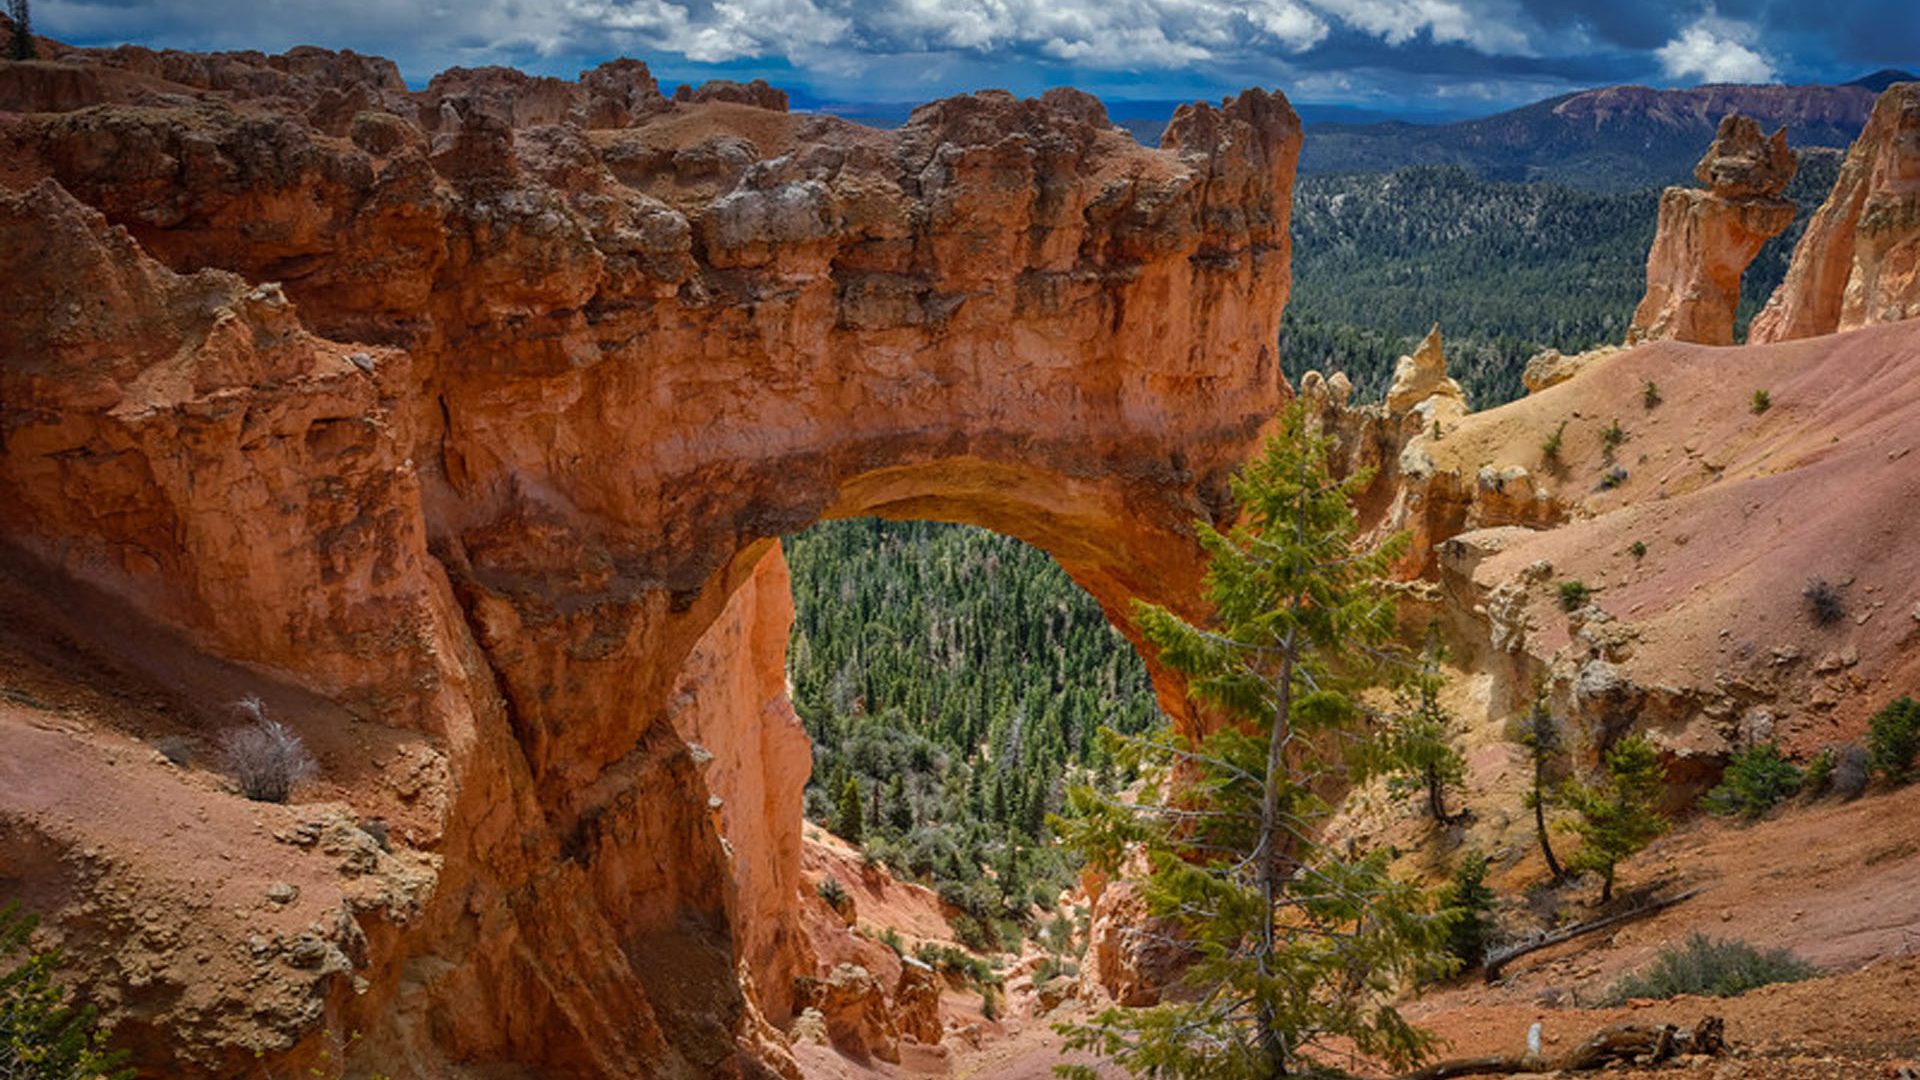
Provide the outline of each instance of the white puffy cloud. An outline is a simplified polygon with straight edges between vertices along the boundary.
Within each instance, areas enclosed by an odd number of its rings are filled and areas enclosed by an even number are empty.
[[[1312,0],[1316,7],[1356,30],[1375,36],[1391,45],[1402,45],[1425,31],[1435,43],[1461,43],[1483,52],[1527,55],[1533,51],[1526,27],[1531,23],[1518,8],[1508,4],[1457,0]]]
[[[128,39],[167,47],[279,49],[307,42],[393,55],[415,83],[452,64],[507,63],[564,75],[594,59],[622,53],[646,58],[675,75],[697,75],[701,68],[795,74],[790,81],[855,97],[919,86],[1041,85],[1063,73],[1081,82],[1160,88],[1275,82],[1291,86],[1314,73],[1350,72],[1363,82],[1401,87],[1467,77],[1495,79],[1559,73],[1554,58],[1588,58],[1599,40],[1580,0],[302,0],[38,0],[34,8],[44,31],[88,43]],[[1655,0],[1609,0],[1632,8],[1663,48],[1637,57],[1676,79],[1749,80],[1773,78],[1776,72],[1751,27],[1714,15],[1677,14]],[[1593,77],[1560,75],[1564,83]]]
[[[600,32],[634,35],[638,44],[712,62],[776,55],[804,62],[819,59],[820,52],[851,51],[879,55],[909,55],[947,50],[1028,53],[1093,66],[1179,67],[1209,60],[1223,52],[1251,47],[1298,52],[1318,44],[1328,33],[1327,23],[1301,0],[792,0],[570,0],[565,9],[574,37]]]
[[[1758,48],[1757,33],[1748,25],[1719,17],[1711,11],[1682,29],[1678,35],[1654,52],[1667,76],[1677,79],[1694,78],[1706,83],[1763,83],[1777,81],[1777,73],[1772,63]]]

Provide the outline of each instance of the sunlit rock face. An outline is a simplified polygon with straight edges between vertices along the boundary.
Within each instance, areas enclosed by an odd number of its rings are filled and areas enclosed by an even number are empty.
[[[1797,169],[1783,128],[1767,138],[1756,120],[1733,113],[1723,118],[1715,140],[1694,171],[1706,188],[1668,187],[1662,195],[1655,239],[1648,260],[1647,291],[1635,311],[1627,336],[1628,344],[1665,339],[1717,345],[1732,344],[1742,273],[1766,242],[1792,224],[1795,206],[1779,196]]]
[[[1754,342],[1786,341],[1920,316],[1920,83],[1899,83],[1882,92],[1860,136],[1849,151],[1828,199],[1813,216],[1793,255],[1786,278],[1754,320],[1750,336]]]
[[[1192,607],[1200,569],[1190,523],[1224,511],[1226,478],[1288,392],[1273,348],[1289,282],[1288,215],[1300,124],[1282,96],[1259,91],[1177,113],[1159,150],[1140,148],[1084,93],[979,94],[928,104],[895,132],[782,111],[775,94],[733,85],[665,100],[642,64],[616,61],[569,83],[496,69],[451,72],[409,93],[385,61],[333,53],[197,54],[72,50],[0,81],[0,227],[9,286],[0,302],[3,541],[184,633],[196,648],[324,695],[367,723],[423,735],[445,756],[445,802],[431,840],[439,881],[417,915],[371,934],[355,993],[319,983],[315,1023],[285,1034],[311,1053],[321,1028],[366,1031],[363,1053],[420,1065],[508,1063],[572,1076],[744,1075],[791,1068],[764,1018],[783,1018],[810,957],[797,927],[799,789],[808,766],[779,675],[790,606],[775,538],[825,516],[868,514],[972,522],[1043,546],[1120,621],[1136,596]],[[221,1021],[159,1012],[145,1025],[196,1024],[218,1045]],[[1162,680],[1162,703],[1186,720],[1180,688]]]

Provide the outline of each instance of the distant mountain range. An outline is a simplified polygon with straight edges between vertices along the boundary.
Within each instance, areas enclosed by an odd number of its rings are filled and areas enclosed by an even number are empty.
[[[826,113],[872,127],[893,128],[905,123],[918,102],[864,102],[817,99],[803,91],[790,91],[792,107],[797,111]],[[1126,129],[1144,145],[1157,146],[1161,133],[1176,110],[1189,102],[1185,99],[1111,99],[1102,99],[1113,123]],[[1306,125],[1335,124],[1364,125],[1393,120],[1407,121],[1409,114],[1357,106],[1302,103],[1295,106]]]
[[[1658,90],[1637,86],[1613,86],[1566,95],[1480,119],[1434,125],[1401,122],[1309,124],[1300,163],[1301,173],[1377,172],[1424,164],[1458,164],[1489,180],[1554,180],[1591,190],[1614,191],[1685,180],[1711,140],[1722,116],[1734,110],[1754,117],[1770,128],[1785,124],[1793,147],[1847,147],[1858,134],[1877,95],[1892,83],[1920,77],[1887,69],[1843,85],[1708,85],[1688,89]]]
[[[1920,76],[1889,68],[1840,85],[1711,85],[1666,91],[1626,84],[1567,94],[1486,117],[1448,122],[1423,122],[1357,106],[1302,103],[1296,106],[1307,129],[1299,168],[1300,174],[1377,173],[1420,165],[1459,165],[1488,181],[1553,180],[1586,190],[1612,192],[1687,181],[1724,115],[1735,110],[1754,117],[1770,129],[1785,124],[1793,148],[1847,148],[1859,132],[1877,95],[1895,82],[1920,80]],[[1184,100],[1113,99],[1106,101],[1110,118],[1146,145],[1156,145],[1167,122]],[[906,121],[914,104],[814,100],[796,93],[795,108],[830,113],[871,126],[894,127]]]

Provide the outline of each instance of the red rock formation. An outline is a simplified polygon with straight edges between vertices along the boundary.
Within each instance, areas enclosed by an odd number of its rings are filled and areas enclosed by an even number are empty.
[[[1829,197],[1812,218],[1796,249],[1786,277],[1754,321],[1750,336],[1754,342],[1783,341],[1920,316],[1920,83],[1893,84],[1880,96],[1860,136],[1849,151]]]
[[[719,834],[725,838],[737,951],[759,987],[758,1002],[770,1020],[783,1024],[794,1011],[793,976],[813,972],[814,958],[794,903],[795,893],[807,887],[800,877],[802,818],[797,812],[812,765],[810,742],[788,698],[784,658],[793,619],[792,595],[782,551],[776,545],[765,554],[693,651],[678,678],[669,707],[673,725],[702,770]]]
[[[1657,231],[1648,259],[1647,290],[1634,315],[1627,334],[1627,344],[1666,339],[1717,345],[1731,345],[1742,273],[1767,240],[1785,230],[1793,221],[1794,204],[1779,197],[1797,169],[1782,128],[1768,139],[1756,121],[1732,112],[1722,120],[1715,140],[1694,172],[1708,190],[1669,186],[1662,195]]]
[[[801,950],[789,931],[804,750],[777,686],[786,611],[773,539],[823,516],[873,514],[974,522],[1039,544],[1113,613],[1137,596],[1191,605],[1199,570],[1189,522],[1221,510],[1225,479],[1287,392],[1273,348],[1288,281],[1287,215],[1300,126],[1283,98],[1258,91],[1175,115],[1161,152],[1137,147],[1089,96],[1059,89],[1034,102],[990,92],[927,105],[896,133],[723,101],[666,104],[638,64],[604,67],[577,85],[463,72],[409,95],[363,58],[218,56],[158,63],[77,50],[28,81],[87,71],[151,104],[0,117],[7,290],[0,301],[2,540],[184,632],[206,651],[326,695],[369,725],[419,732],[446,761],[437,889],[407,928],[370,931],[360,994],[328,991],[327,1024],[364,1033],[369,1061],[496,1063],[578,1077],[749,1072],[771,1056],[758,1009],[782,1013]],[[1178,687],[1161,685],[1170,712],[1187,715]],[[344,86],[354,107],[319,107]]]
[[[881,983],[863,967],[841,963],[820,982],[818,1000],[813,1005],[822,1015],[832,1045],[862,1061],[874,1058],[897,1064],[900,1060],[899,1031]]]
[[[740,103],[781,112],[787,111],[789,102],[786,92],[771,86],[763,79],[756,79],[747,84],[731,80],[717,79],[700,84],[697,88],[685,83],[676,88],[673,99],[677,102],[699,102],[719,101]]]
[[[902,970],[893,995],[894,1012],[902,1034],[926,1045],[935,1045],[942,1041],[944,1032],[940,1010],[941,983],[931,968],[917,960],[907,958],[902,960]]]

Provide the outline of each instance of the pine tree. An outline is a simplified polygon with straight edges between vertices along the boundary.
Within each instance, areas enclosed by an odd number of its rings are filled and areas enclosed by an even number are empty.
[[[849,773],[839,795],[832,831],[846,841],[857,846],[862,843],[863,831],[861,794],[857,778]]]
[[[127,1080],[134,1072],[125,1066],[126,1053],[105,1050],[105,1033],[98,1029],[96,1012],[90,1007],[75,1009],[62,1005],[62,993],[51,980],[60,960],[58,950],[32,953],[11,968],[0,966],[0,1076],[13,1080]],[[0,906],[0,964],[26,948],[28,938],[37,924],[37,917],[23,912],[16,902]]]
[[[905,833],[914,826],[914,808],[906,792],[904,777],[897,772],[889,781],[887,787],[888,826],[896,833]]]
[[[8,0],[9,15],[13,25],[10,55],[13,60],[33,60],[37,55],[31,28],[29,0]]]
[[[1389,789],[1397,794],[1417,789],[1422,793],[1431,819],[1444,826],[1460,819],[1447,811],[1444,791],[1463,782],[1466,762],[1450,742],[1454,719],[1439,702],[1439,693],[1446,680],[1440,666],[1446,654],[1436,628],[1430,628],[1421,661],[1400,697],[1399,708],[1387,721],[1385,730],[1373,741],[1355,773],[1360,779],[1375,772],[1389,775]]]
[[[1476,851],[1463,856],[1442,899],[1443,906],[1455,914],[1448,933],[1447,950],[1467,969],[1482,964],[1494,931],[1493,911],[1494,893],[1486,884],[1487,863],[1483,854]]]
[[[1596,784],[1570,783],[1561,797],[1579,816],[1564,826],[1584,839],[1581,849],[1566,863],[1573,872],[1595,871],[1602,875],[1601,904],[1611,901],[1617,862],[1637,852],[1666,830],[1669,822],[1654,809],[1664,788],[1664,773],[1652,743],[1641,735],[1622,739],[1607,753],[1603,772]]]
[[[1553,717],[1544,688],[1536,696],[1535,703],[1521,723],[1519,741],[1528,749],[1533,771],[1532,786],[1529,792],[1527,802],[1534,815],[1537,839],[1553,881],[1557,883],[1566,879],[1567,874],[1551,846],[1546,814],[1549,796],[1546,786],[1547,771],[1563,746],[1558,723]]]
[[[1137,844],[1150,869],[1141,891],[1151,912],[1173,925],[1192,947],[1185,989],[1150,1009],[1107,1009],[1088,1022],[1061,1024],[1069,1048],[1098,1051],[1137,1076],[1275,1079],[1312,1073],[1311,1050],[1333,1042],[1399,1068],[1426,1054],[1432,1038],[1408,1024],[1390,1004],[1396,989],[1450,969],[1444,948],[1448,919],[1418,886],[1391,878],[1384,850],[1353,858],[1320,841],[1329,808],[1314,787],[1335,765],[1328,750],[1362,737],[1356,694],[1377,682],[1394,629],[1394,608],[1381,583],[1404,538],[1370,550],[1356,549],[1357,526],[1349,502],[1367,478],[1334,481],[1325,466],[1329,443],[1297,404],[1281,414],[1276,435],[1232,483],[1240,519],[1228,534],[1199,521],[1196,531],[1209,557],[1206,592],[1215,620],[1203,629],[1158,606],[1137,605],[1138,624],[1164,664],[1187,677],[1193,694],[1229,720],[1198,741],[1166,730],[1116,741],[1128,761],[1153,770],[1157,782],[1132,805],[1078,787],[1056,828],[1098,867],[1112,872]],[[1068,1075],[1092,1077],[1089,1068],[1067,1068]]]

